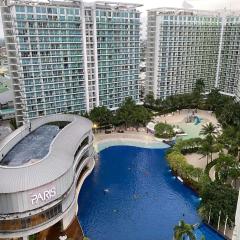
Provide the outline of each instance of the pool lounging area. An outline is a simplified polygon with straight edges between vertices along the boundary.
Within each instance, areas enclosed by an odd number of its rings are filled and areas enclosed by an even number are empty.
[[[96,240],[109,239],[121,240],[125,239],[132,240],[158,239],[163,240],[172,240],[174,226],[182,219],[191,224],[197,224],[201,223],[201,219],[198,215],[197,210],[200,200],[198,196],[176,178],[172,174],[165,159],[166,145],[161,147],[154,144],[148,143],[148,146],[137,142],[131,141],[131,146],[123,146],[122,141],[115,140],[110,142],[101,143],[98,149],[100,150],[100,157],[93,172],[85,182],[79,196],[78,203],[79,206],[78,217],[85,233],[89,237]],[[206,240],[224,240],[221,236],[214,232],[205,224],[199,227],[196,231],[197,240],[200,240],[202,233],[206,234]],[[125,145],[130,144],[125,140]]]

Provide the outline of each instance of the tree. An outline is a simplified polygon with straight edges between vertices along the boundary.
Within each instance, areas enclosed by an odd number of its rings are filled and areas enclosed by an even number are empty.
[[[222,144],[224,145],[225,149],[227,149],[229,154],[234,155],[232,156],[238,157],[239,162],[240,160],[240,132],[236,127],[232,126],[227,126],[229,127],[224,128],[222,135],[218,138],[218,141]]]
[[[235,220],[235,216],[236,208],[238,197],[238,191],[234,189],[229,185],[225,184],[223,184],[220,182],[214,181],[216,182],[210,182],[204,185],[204,186],[201,190],[200,195],[202,199],[199,209],[199,213],[204,219],[208,219],[209,217],[209,213],[211,213],[211,216],[212,224],[217,224],[218,219],[219,217],[220,211],[221,209],[221,214],[220,223],[224,225],[226,217],[228,217],[228,226],[231,227],[233,226]]]
[[[200,132],[200,135],[215,137],[217,131],[217,127],[215,126],[210,122],[211,123],[208,123],[202,126],[202,128]]]
[[[123,102],[119,108],[116,113],[115,122],[119,124],[119,125],[124,124],[126,128],[131,125],[133,124],[133,113],[136,106],[135,102],[134,101],[131,97],[127,97],[129,98],[126,98],[124,102]]]
[[[218,117],[219,122],[222,123],[223,126],[229,126],[227,125],[238,127],[240,126],[240,117],[239,119],[240,113],[240,107],[239,103],[234,102],[232,99],[230,100],[225,102],[224,106],[224,110],[220,109],[217,111]]]
[[[203,80],[202,79],[198,79],[195,84],[194,92],[199,94],[203,93],[204,89],[205,89],[205,85]]]
[[[189,237],[187,238],[191,240],[196,240],[195,234],[194,233],[194,229],[193,225],[185,223],[183,220],[180,220],[179,224],[174,227],[174,240],[181,240],[188,239],[185,237]]]
[[[174,131],[172,126],[168,124],[163,123],[160,123],[156,124],[154,129],[155,131],[155,136],[159,138],[169,138],[167,139],[174,137],[176,135]]]
[[[173,150],[167,154],[167,159],[170,166],[173,171],[177,173],[177,175],[185,175],[184,172],[186,167],[184,166],[187,164],[184,155],[179,152],[180,151]]]
[[[144,104],[147,106],[153,107],[155,104],[154,94],[151,92],[147,94],[144,99]]]
[[[212,136],[210,135],[208,135],[203,141],[202,139],[202,143],[200,149],[199,147],[199,152],[204,156],[206,156],[207,160],[207,165],[209,162],[209,155],[210,157],[211,162],[213,159],[212,155],[214,151],[215,147],[214,149],[214,140]]]
[[[29,240],[36,240],[37,238],[36,234],[31,235],[29,236]]]
[[[202,94],[204,92],[205,86],[204,81],[202,79],[198,79],[195,84],[195,87],[192,93],[192,96],[194,96],[193,99],[192,103],[193,102],[195,106],[193,107],[198,107],[201,103],[203,99]]]
[[[221,154],[217,160],[217,162],[215,166],[215,168],[217,179],[218,179],[224,183],[230,178],[234,181],[236,182],[237,178],[239,178],[240,176],[240,171],[239,164],[233,156],[229,155]]]
[[[89,117],[94,124],[97,124],[98,127],[107,127],[112,124],[113,116],[112,112],[106,107],[105,106],[102,106],[98,107],[94,107],[91,111],[90,110]]]
[[[146,126],[146,125],[151,119],[152,114],[144,107],[142,106],[135,106],[135,107],[132,113],[132,123],[135,127],[136,125],[137,130],[140,125],[145,126]]]
[[[220,107],[220,106],[224,104],[224,101],[222,101],[223,99],[221,94],[220,93],[218,89],[213,89],[208,95],[206,102],[206,104],[210,110],[214,111],[215,110]]]

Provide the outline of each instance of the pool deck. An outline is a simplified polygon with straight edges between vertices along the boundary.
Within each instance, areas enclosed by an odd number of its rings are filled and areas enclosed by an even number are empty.
[[[188,109],[185,109],[178,111],[168,114],[162,115],[155,117],[155,120],[159,122],[165,122],[165,121],[169,124],[171,124],[184,123],[187,116],[191,114],[193,110]],[[195,115],[200,117],[200,118],[204,119],[205,122],[212,122],[213,124],[217,124],[218,122],[214,114],[210,111],[201,110],[197,110],[197,114],[196,112]]]
[[[157,141],[153,135],[149,133],[145,133],[147,132],[145,131],[138,132],[133,130],[128,130],[123,133],[120,133],[114,132],[110,134],[106,134],[103,132],[97,133],[95,134],[95,138],[96,142],[107,141],[105,140],[115,139],[119,140],[120,139],[132,139],[137,140],[143,142],[157,142]]]
[[[96,151],[100,151],[105,148],[108,147],[116,145],[130,145],[138,147],[157,148],[166,148],[170,147],[168,145],[163,143],[161,140],[157,140],[151,133],[147,133],[145,129],[142,128],[141,131],[132,130],[128,130],[123,133],[120,133],[114,132],[110,134],[106,134],[103,132],[94,134],[95,136],[94,144]]]

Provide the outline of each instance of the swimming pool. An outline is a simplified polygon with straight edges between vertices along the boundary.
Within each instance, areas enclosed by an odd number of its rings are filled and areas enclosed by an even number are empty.
[[[209,227],[205,224],[201,224],[197,230],[196,229],[195,234],[197,238],[197,239],[201,239],[201,236],[204,235],[206,236],[206,240],[223,240],[225,239],[221,236],[214,230]]]
[[[149,239],[168,240],[172,240],[174,226],[182,219],[191,224],[199,223],[201,220],[197,213],[196,209],[200,201],[198,196],[174,177],[173,177],[165,160],[165,149],[152,149],[129,146],[114,146],[105,149],[100,152],[100,158],[96,165],[92,174],[86,179],[80,193],[78,201],[79,207],[78,216],[85,233],[90,239],[97,240],[113,239],[116,240],[144,240]],[[216,234],[214,240],[220,240],[223,238]],[[201,235],[201,227],[198,231],[198,235]],[[206,236],[207,240],[213,239]]]

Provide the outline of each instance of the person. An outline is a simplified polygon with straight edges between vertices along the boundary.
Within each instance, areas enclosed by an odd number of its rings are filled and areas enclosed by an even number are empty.
[[[29,122],[29,132],[31,132],[31,122]]]

